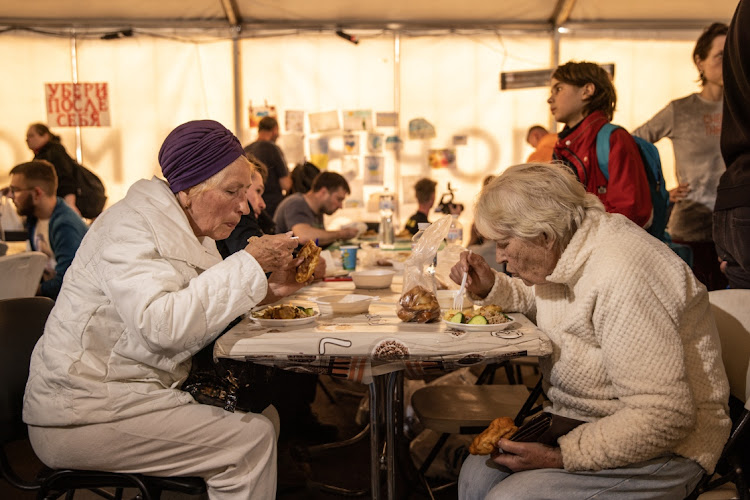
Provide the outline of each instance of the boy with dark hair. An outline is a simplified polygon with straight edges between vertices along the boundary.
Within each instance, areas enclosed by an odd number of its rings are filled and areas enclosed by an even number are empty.
[[[551,112],[557,121],[565,124],[565,128],[560,132],[554,150],[554,158],[563,162],[573,171],[588,191],[598,196],[608,212],[621,213],[643,228],[649,227],[652,219],[652,205],[648,182],[638,146],[632,136],[625,130],[618,127],[610,135],[609,180],[601,170],[597,155],[597,132],[612,119],[616,103],[616,92],[608,73],[599,65],[589,62],[569,62],[558,67],[551,77],[551,93],[548,101]]]
[[[436,197],[436,187],[437,183],[431,179],[427,178],[422,178],[414,186],[416,196],[418,204],[418,210],[406,221],[404,229],[412,235],[416,234],[418,230],[418,224],[429,222],[428,218],[429,212],[434,204]]]
[[[60,197],[56,196],[58,181],[54,166],[46,160],[35,160],[14,166],[10,172],[9,195],[12,199],[20,216],[26,216],[26,227],[28,231],[31,249],[45,253],[49,258],[42,282],[36,294],[56,299],[60,291],[64,276],[70,265],[87,230],[87,226],[78,214]]]

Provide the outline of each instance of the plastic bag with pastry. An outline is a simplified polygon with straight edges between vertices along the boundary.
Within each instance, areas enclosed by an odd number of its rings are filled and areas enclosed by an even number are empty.
[[[401,295],[398,305],[397,314],[402,321],[409,322],[417,322],[424,323],[440,318],[440,307],[434,292],[417,285]]]
[[[409,322],[425,322],[436,321],[440,319],[440,307],[436,295],[436,287],[433,264],[438,249],[450,230],[451,216],[444,216],[427,228],[415,246],[409,258],[404,262],[403,293],[397,305],[397,314],[402,321]]]

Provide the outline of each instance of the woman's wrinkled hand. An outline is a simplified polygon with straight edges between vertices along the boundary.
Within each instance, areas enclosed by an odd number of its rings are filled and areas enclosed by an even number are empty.
[[[559,447],[553,447],[534,442],[517,442],[506,439],[500,439],[498,445],[499,451],[492,452],[492,460],[496,463],[506,467],[515,472],[545,468],[563,468],[563,463],[561,451]]]
[[[468,274],[466,284],[466,290],[484,299],[489,293],[494,285],[495,279],[495,273],[480,255],[467,251],[461,253],[459,260],[451,269],[449,276],[455,283],[461,284],[464,272],[468,269]]]
[[[292,252],[298,245],[298,239],[292,237],[292,232],[276,235],[267,235],[260,237],[254,237],[250,238],[245,250],[257,260],[265,272],[275,272],[287,268],[293,259]]]
[[[300,283],[296,281],[296,268],[302,263],[303,258],[299,257],[290,261],[288,265],[284,268],[273,272],[268,279],[268,290],[266,298],[261,302],[262,304],[275,302],[296,292],[303,287],[310,284],[313,280],[312,276],[308,282]]]

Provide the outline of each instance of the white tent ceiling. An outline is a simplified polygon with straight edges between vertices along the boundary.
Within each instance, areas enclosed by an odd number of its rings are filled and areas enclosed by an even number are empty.
[[[60,0],[0,0],[0,26],[19,27],[37,27],[48,26],[85,28],[114,27],[213,28],[241,26],[243,32],[260,29],[313,28],[389,28],[394,29],[490,27],[497,29],[547,30],[561,25],[600,29],[697,29],[717,20],[728,21],[736,6],[738,0],[624,0],[380,0],[372,2],[361,1],[321,0],[316,2],[307,0]]]

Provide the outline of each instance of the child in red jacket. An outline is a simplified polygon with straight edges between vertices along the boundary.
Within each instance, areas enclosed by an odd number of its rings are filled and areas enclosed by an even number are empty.
[[[650,226],[652,215],[652,206],[648,182],[638,147],[631,135],[624,128],[618,128],[610,134],[609,181],[599,168],[596,150],[597,134],[604,124],[608,123],[612,118],[616,102],[616,93],[609,74],[599,65],[589,62],[569,62],[558,67],[553,74],[550,82],[551,92],[548,101],[551,112],[557,121],[565,124],[554,147],[554,158],[563,162],[572,169],[588,191],[598,196],[608,212],[621,213],[640,226],[646,228]]]

